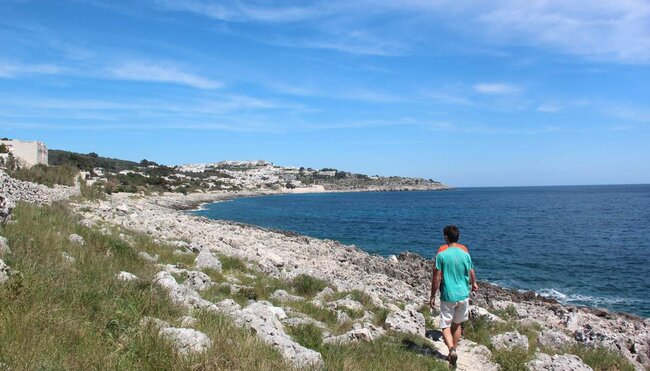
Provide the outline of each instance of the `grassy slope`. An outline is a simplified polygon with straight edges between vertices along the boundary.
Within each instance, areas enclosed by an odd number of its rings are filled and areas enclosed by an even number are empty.
[[[144,316],[160,318],[178,326],[178,320],[185,312],[171,303],[164,292],[149,281],[158,269],[137,256],[138,250],[160,255],[161,262],[192,267],[193,256],[175,256],[169,247],[154,244],[147,236],[132,234],[134,244],[130,245],[118,238],[104,235],[95,230],[82,227],[63,203],[43,208],[21,203],[14,211],[14,223],[0,227],[0,234],[8,238],[13,254],[1,257],[11,268],[20,271],[0,288],[0,361],[16,369],[123,369],[154,370],[167,369],[182,370],[233,369],[248,370],[271,369],[286,370],[290,368],[275,350],[260,341],[247,330],[235,326],[228,317],[204,313],[193,313],[200,320],[197,329],[206,333],[213,341],[213,348],[204,354],[187,359],[176,355],[171,346],[152,331],[140,328],[139,323]],[[441,370],[446,368],[444,363],[408,350],[402,337],[386,337],[374,342],[342,346],[326,346],[306,328],[289,330],[298,342],[322,352],[328,370],[371,370],[382,369]],[[236,259],[221,257],[224,273],[208,272],[216,282],[224,282],[227,276],[236,277],[253,288],[236,294],[214,288],[202,293],[204,297],[215,300],[231,297],[244,305],[248,299],[268,299],[270,294],[279,288],[309,297],[323,287],[322,281],[303,276],[294,282],[282,282],[247,268],[245,263]],[[352,324],[337,325],[331,312],[294,302],[293,308],[328,322],[333,333],[348,331]],[[127,271],[145,279],[135,283],[126,283],[115,280],[115,274],[120,271]],[[82,247],[71,244],[66,237],[75,232],[85,238],[86,244]],[[337,293],[336,298],[349,294],[365,304],[368,310],[374,310],[360,292]],[[76,258],[76,262],[68,263],[61,257],[64,251]],[[115,230],[112,236],[129,232]]]

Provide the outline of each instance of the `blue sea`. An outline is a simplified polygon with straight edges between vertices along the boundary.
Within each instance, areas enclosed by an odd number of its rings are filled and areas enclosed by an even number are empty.
[[[210,218],[232,220],[266,227],[292,231],[314,237],[332,239],[356,246],[370,253],[386,256],[409,251],[431,258],[443,242],[442,229],[446,224],[457,224],[461,231],[461,242],[468,247],[473,258],[478,277],[505,287],[535,291],[565,303],[601,307],[637,314],[646,317],[650,316],[650,185],[618,185],[614,186],[583,186],[464,188],[450,191],[299,194],[243,198],[207,205],[196,213]]]

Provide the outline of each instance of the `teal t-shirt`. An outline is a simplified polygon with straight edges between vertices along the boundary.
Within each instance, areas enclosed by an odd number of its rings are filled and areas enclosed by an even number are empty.
[[[473,267],[472,261],[470,255],[461,249],[456,247],[451,247],[437,254],[436,259],[436,269],[442,271],[442,281],[440,289],[441,301],[452,302],[456,302],[464,300],[469,297],[470,289],[470,271]]]

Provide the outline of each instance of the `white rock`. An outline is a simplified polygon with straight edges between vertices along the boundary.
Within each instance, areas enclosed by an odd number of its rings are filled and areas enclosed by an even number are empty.
[[[139,279],[137,276],[131,273],[124,271],[122,271],[116,274],[116,278],[121,281],[127,281],[125,282],[135,281]]]
[[[491,337],[490,342],[495,349],[500,350],[511,350],[515,348],[520,348],[524,350],[528,350],[529,346],[528,338],[525,336],[515,331],[513,332],[508,332],[501,334],[495,335]]]
[[[195,260],[195,266],[200,269],[211,269],[221,273],[222,267],[221,263],[218,258],[206,249],[203,249],[198,255]]]
[[[212,343],[209,337],[205,334],[197,330],[186,328],[181,328],[167,327],[161,329],[159,333],[163,337],[171,340],[176,350],[183,355],[202,353],[206,351],[211,347]]]
[[[549,330],[544,330],[538,335],[537,342],[538,346],[554,350],[558,350],[575,343],[574,339],[563,333],[557,331]]]
[[[395,264],[399,263],[398,258],[394,255],[390,255],[388,258],[388,262],[392,264]]]
[[[386,330],[395,331],[400,333],[404,333],[422,336],[423,338],[425,335],[425,318],[423,314],[408,306],[405,310],[399,310],[389,313],[384,324]]]
[[[9,246],[8,241],[5,237],[1,236],[0,237],[0,255],[9,254],[11,253],[11,250]]]
[[[335,292],[332,288],[328,287],[325,287],[324,289],[315,295],[314,299],[317,300],[325,301],[328,298],[335,294]]]
[[[370,330],[363,328],[361,329],[354,329],[342,335],[329,337],[324,339],[322,343],[329,344],[343,344],[351,342],[365,341],[367,342],[373,340]]]
[[[279,289],[281,290],[277,290],[273,293],[270,296],[271,299],[277,300],[281,302],[298,301],[304,301],[304,298],[295,295],[289,294],[287,291]]]
[[[207,289],[212,286],[212,281],[210,277],[206,274],[202,272],[198,271],[188,271],[186,274],[186,278],[183,284],[190,288],[198,291],[202,291]]]
[[[154,276],[153,283],[159,285],[164,288],[167,289],[171,289],[177,286],[178,286],[178,284],[174,277],[168,272],[166,271],[160,271]]]
[[[547,354],[537,352],[533,360],[526,365],[529,371],[592,371],[593,369],[587,365],[577,356],[569,354],[548,356]]]
[[[358,311],[363,310],[363,305],[357,301],[354,300],[349,298],[343,298],[330,303],[328,303],[328,307],[335,309],[346,309],[354,311]]]
[[[195,326],[198,322],[198,319],[195,318],[190,316],[182,316],[179,320],[181,327],[182,327],[186,328]]]
[[[474,319],[484,317],[488,322],[501,323],[505,323],[505,321],[500,317],[489,312],[487,309],[473,305],[470,305],[468,309],[470,319]]]
[[[71,234],[68,238],[69,242],[76,245],[80,246],[84,246],[85,245],[85,241],[83,237],[77,234]]]

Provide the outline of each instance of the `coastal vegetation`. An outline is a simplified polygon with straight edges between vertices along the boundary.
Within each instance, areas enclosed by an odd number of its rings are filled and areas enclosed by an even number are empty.
[[[22,369],[162,369],[194,370],[231,369],[249,370],[268,369],[294,370],[274,348],[262,342],[252,332],[234,324],[231,319],[222,315],[200,311],[193,313],[197,320],[196,329],[208,335],[212,341],[211,349],[198,355],[184,356],[174,350],[173,344],[158,335],[154,328],[143,324],[143,318],[151,317],[177,324],[184,310],[171,301],[165,291],[147,279],[125,283],[115,278],[120,271],[128,271],[139,277],[152,277],[159,268],[138,255],[139,250],[158,256],[161,263],[170,263],[180,267],[193,265],[193,256],[174,255],[172,247],[153,241],[150,237],[115,227],[89,228],[79,224],[77,216],[63,203],[40,207],[21,202],[13,212],[14,222],[0,226],[0,235],[6,236],[13,252],[2,257],[13,270],[10,280],[0,287],[0,364]],[[400,336],[387,336],[369,343],[341,345],[327,345],[322,342],[323,328],[306,325],[291,328],[288,332],[301,344],[322,352],[326,369],[375,370],[381,367],[436,370],[447,369],[443,362],[411,351]],[[267,298],[279,288],[311,296],[324,285],[321,280],[305,275],[290,282],[277,280],[253,269],[242,259],[220,256],[224,268],[222,272],[206,270],[217,283],[232,277],[254,286],[254,298]],[[211,289],[202,295],[251,300],[247,294]],[[83,245],[72,242],[67,236],[75,233],[83,238]],[[309,314],[315,314],[307,306],[295,305]],[[351,293],[356,297],[363,299],[359,293]]]

